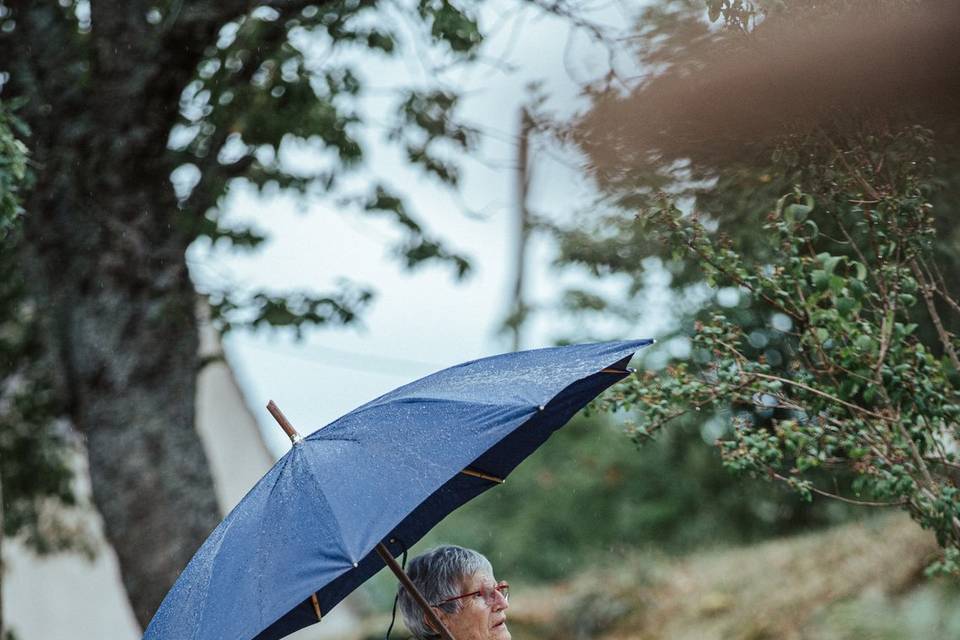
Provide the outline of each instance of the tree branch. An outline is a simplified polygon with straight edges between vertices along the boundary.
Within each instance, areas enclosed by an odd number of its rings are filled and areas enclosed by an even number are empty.
[[[937,332],[940,341],[952,364],[957,371],[960,371],[960,361],[949,334],[944,327],[942,322],[933,297],[934,286],[928,283],[915,258],[910,260],[910,266],[915,278],[916,278],[924,299],[928,312]]]
[[[951,296],[943,275],[941,270],[935,259],[930,259],[933,266],[933,271],[920,256],[919,258],[920,262],[928,274],[931,282],[935,282],[939,285],[936,290],[944,301],[949,305],[954,312],[960,314],[960,304]]]
[[[202,51],[223,26],[244,16],[261,7],[268,7],[288,15],[293,12],[298,12],[309,5],[324,4],[315,0],[211,0],[204,2],[191,2],[186,6],[181,6],[179,11],[166,26],[166,40],[175,42],[179,45],[187,45],[193,50]]]
[[[806,391],[814,394],[846,407],[856,412],[888,423],[890,419],[880,414],[868,410],[854,404],[850,403],[828,393],[821,391],[803,383],[778,376],[771,375],[754,372],[744,372],[744,375],[748,375],[779,382],[803,389]]]
[[[825,497],[841,501],[852,505],[874,507],[897,507],[905,505],[907,500],[902,500],[894,502],[879,502],[858,500],[845,497],[816,488],[811,484],[809,488],[812,492]],[[769,470],[771,477],[790,484],[791,479],[771,470]]]

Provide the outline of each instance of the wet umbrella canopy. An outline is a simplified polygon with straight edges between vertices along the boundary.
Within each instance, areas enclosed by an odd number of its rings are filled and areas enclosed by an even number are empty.
[[[397,389],[366,404],[297,442],[240,502],[206,540],[167,595],[146,631],[144,640],[264,640],[281,638],[314,622],[385,565],[375,549],[381,541],[394,556],[411,546],[450,512],[496,484],[600,392],[630,373],[624,368],[634,353],[652,341],[643,340],[560,347],[506,354],[457,365]]]

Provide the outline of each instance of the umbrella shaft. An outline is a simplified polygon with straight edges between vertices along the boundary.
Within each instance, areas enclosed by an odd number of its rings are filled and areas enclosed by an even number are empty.
[[[386,564],[393,572],[401,583],[418,603],[431,623],[440,632],[441,636],[444,640],[455,640],[452,635],[435,613],[433,609],[409,578],[383,543],[378,543],[376,550]]]

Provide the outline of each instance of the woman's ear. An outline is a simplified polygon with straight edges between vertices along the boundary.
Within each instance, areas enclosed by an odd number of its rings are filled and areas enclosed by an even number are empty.
[[[449,622],[450,614],[439,607],[430,607],[442,624],[449,627]],[[424,611],[423,618],[427,627],[436,633],[440,635],[440,629],[436,628],[436,625]]]

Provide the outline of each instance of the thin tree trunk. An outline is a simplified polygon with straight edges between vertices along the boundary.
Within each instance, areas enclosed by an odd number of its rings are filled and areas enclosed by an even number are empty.
[[[513,335],[512,349],[517,352],[522,346],[522,327],[528,310],[525,302],[524,293],[526,254],[530,224],[528,206],[528,194],[530,181],[529,166],[529,139],[533,124],[527,109],[521,108],[516,172],[517,195],[517,238],[515,258],[515,275],[513,291],[513,306],[508,323]]]

